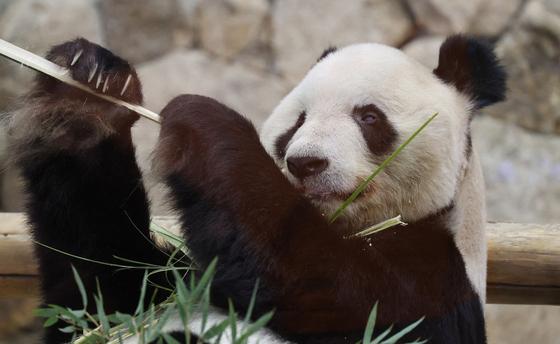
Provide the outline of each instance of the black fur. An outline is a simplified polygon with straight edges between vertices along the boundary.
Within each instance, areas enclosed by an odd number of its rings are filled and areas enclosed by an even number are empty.
[[[149,238],[149,208],[140,171],[136,162],[129,128],[138,116],[123,108],[119,108],[39,75],[36,85],[28,99],[29,105],[37,105],[34,113],[23,112],[22,116],[32,116],[24,121],[36,121],[31,125],[43,128],[42,134],[28,133],[31,137],[14,139],[14,158],[22,172],[27,196],[27,214],[32,230],[39,267],[44,304],[56,304],[77,309],[83,306],[70,266],[75,266],[91,296],[96,290],[98,280],[104,297],[107,312],[133,312],[137,304],[144,271],[138,269],[118,271],[115,267],[89,262],[56,252],[43,245],[88,259],[114,264],[128,264],[115,258],[119,257],[165,265],[168,256],[157,250]],[[84,40],[77,40],[53,48],[48,58],[63,65],[69,64],[77,49],[85,49],[84,54],[74,68],[83,69],[83,64],[102,59],[107,66],[122,66],[113,71],[135,73],[119,60],[113,63],[114,55]],[[61,323],[47,329],[45,342],[51,344],[67,341],[71,338],[57,329]],[[114,130],[112,134],[105,136],[96,134],[98,120],[96,116],[104,116],[98,119]],[[66,129],[62,136],[50,131],[55,129],[42,125],[45,118],[58,123],[56,130]],[[139,82],[126,93],[130,100],[140,100]],[[92,297],[88,303],[88,311],[96,313],[95,303]],[[166,283],[157,279],[162,276],[154,276],[157,283]],[[155,300],[160,300],[165,296],[160,293]],[[87,146],[80,145],[84,141],[91,141]],[[156,290],[149,288],[150,295]]]
[[[143,236],[148,237],[149,219],[148,204],[132,148],[120,149],[115,139],[110,138],[91,149],[77,154],[70,152],[45,152],[35,158],[20,162],[28,196],[27,213],[33,232],[33,237],[37,242],[78,256],[115,264],[124,264],[113,256],[165,265],[166,258]],[[81,299],[71,271],[71,264],[75,266],[89,292],[95,292],[98,279],[106,302],[107,312],[121,311],[132,312],[138,302],[138,294],[143,275],[142,270],[125,270],[117,273],[115,268],[71,258],[37,244],[35,250],[38,258],[43,296],[45,304],[58,304],[77,309],[81,308]],[[46,343],[59,343],[69,338],[55,327],[47,329]],[[89,310],[95,314],[94,300],[90,299]],[[33,145],[42,145],[38,141]]]
[[[246,310],[255,282],[260,281],[255,316],[274,308],[276,313],[269,326],[281,335],[300,343],[347,343],[360,337],[373,304],[379,300],[378,325],[383,329],[394,323],[402,327],[425,315],[427,319],[407,338],[430,337],[432,343],[485,343],[481,304],[469,283],[461,256],[447,227],[453,212],[453,205],[402,229],[389,229],[377,235],[373,246],[360,239],[342,239],[340,234],[349,231],[340,223],[331,224],[289,182],[263,148],[255,128],[238,113],[210,98],[190,95],[177,97],[162,111],[162,127],[155,159],[169,187],[191,251],[203,269],[216,255],[219,259],[211,298],[217,306],[225,306],[229,297],[242,313]],[[131,121],[128,126],[119,126],[119,130],[88,149],[79,149],[75,146],[51,147],[37,139],[32,145],[18,147],[26,154],[18,161],[26,181],[29,200],[27,210],[36,240],[67,252],[102,261],[118,263],[114,255],[155,264],[164,264],[167,257],[148,240],[149,210],[130,136]],[[80,300],[70,269],[70,263],[77,267],[89,291],[93,291],[96,277],[100,280],[107,311],[132,312],[136,304],[143,271],[135,270],[119,272],[113,267],[83,262],[37,246],[45,302],[78,308]],[[40,83],[36,92],[51,95],[42,108],[48,113],[53,104],[66,100],[73,112],[63,116],[83,116],[88,113],[81,94],[75,92],[73,100]],[[53,328],[47,335],[47,344],[59,343],[68,338]],[[119,112],[125,110],[110,106],[107,111]],[[93,125],[85,116],[83,126]]]
[[[472,300],[459,305],[455,309],[451,310],[445,315],[438,317],[428,317],[423,320],[413,332],[403,337],[398,343],[408,343],[420,339],[427,340],[427,343],[442,344],[479,344],[486,343],[485,326],[484,321],[482,317],[483,311],[480,301],[476,299]],[[303,344],[354,344],[360,341],[363,337],[363,331],[352,332],[343,335],[331,334],[326,334],[319,336],[297,336],[287,337],[292,341]],[[400,323],[391,324],[392,329],[391,333],[396,333],[410,325],[410,323]],[[373,338],[380,336],[389,326],[377,326],[374,331]]]
[[[298,130],[304,123],[306,118],[306,114],[304,110],[299,116],[297,120],[292,127],[287,130],[276,139],[275,146],[275,152],[277,159],[281,160],[285,158],[286,153],[286,149],[289,142]]]
[[[212,282],[211,298],[214,305],[227,309],[228,305],[228,298],[232,300],[236,310],[245,311],[250,303],[252,292],[258,281],[258,276],[262,275],[263,269],[259,257],[247,250],[248,239],[244,237],[243,230],[237,227],[233,216],[225,209],[204,198],[176,174],[168,177],[167,184],[173,191],[172,195],[176,207],[180,212],[180,219],[184,229],[186,241],[191,253],[197,262],[203,266],[207,266],[214,258],[219,258],[215,276]],[[261,283],[258,293],[258,297],[254,310],[254,315],[261,315],[274,308],[270,294],[273,289],[264,288]]]
[[[437,76],[444,81],[455,86],[460,91],[466,94],[474,101],[475,105],[479,109],[504,100],[506,91],[506,73],[504,68],[500,64],[490,43],[486,41],[460,35],[455,35],[448,38],[440,48],[439,61],[438,67],[433,71]]]

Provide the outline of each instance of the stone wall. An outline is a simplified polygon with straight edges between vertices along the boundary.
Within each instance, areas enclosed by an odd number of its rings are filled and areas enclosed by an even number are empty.
[[[560,60],[560,0],[306,0],[0,0],[0,37],[37,53],[44,53],[49,46],[80,35],[104,45],[136,64],[143,83],[147,107],[158,112],[174,95],[187,92],[204,94],[218,98],[245,114],[259,126],[277,103],[304,74],[324,49],[331,45],[341,46],[356,42],[373,41],[397,46],[429,67],[435,66],[439,46],[447,34],[462,32],[485,36],[495,42],[510,76],[508,101],[487,110],[474,123],[475,142],[481,154],[487,182],[489,218],[496,221],[560,222]],[[541,307],[488,307],[490,343],[555,343],[559,334],[556,324],[560,319],[560,309]],[[34,73],[0,57],[0,112],[6,112],[17,106],[17,99],[29,86]],[[144,169],[156,213],[165,213],[160,187],[150,175],[148,159],[159,130],[155,124],[142,120],[134,130],[139,159]],[[0,211],[16,211],[21,209],[22,198],[16,171],[0,168]],[[0,165],[3,159],[4,135],[0,130]]]

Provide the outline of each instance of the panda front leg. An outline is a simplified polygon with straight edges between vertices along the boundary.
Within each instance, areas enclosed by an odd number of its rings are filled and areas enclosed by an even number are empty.
[[[155,153],[155,166],[170,187],[172,199],[180,215],[188,246],[196,260],[203,266],[218,256],[218,264],[212,291],[213,304],[227,308],[227,298],[231,298],[237,309],[243,312],[249,303],[251,293],[256,281],[260,281],[255,307],[257,315],[275,308],[271,327],[288,338],[329,333],[333,335],[361,332],[373,303],[363,302],[350,306],[338,294],[336,278],[342,270],[349,274],[358,269],[372,270],[372,263],[364,259],[364,265],[349,263],[350,252],[361,252],[355,241],[343,240],[321,215],[287,180],[261,145],[258,135],[252,124],[234,111],[212,99],[200,96],[187,95],[178,97],[169,103],[161,113],[163,120],[158,147]]]
[[[23,107],[13,114],[10,121],[10,135],[14,159],[23,174],[27,196],[26,211],[36,245],[35,250],[39,265],[44,303],[76,308],[81,308],[81,299],[71,271],[71,265],[76,267],[89,293],[96,292],[96,278],[101,286],[107,312],[133,312],[137,303],[144,271],[140,269],[117,271],[116,267],[94,263],[56,252],[44,245],[84,258],[112,264],[127,264],[118,260],[115,256],[156,264],[165,264],[166,258],[149,239],[149,208],[140,171],[136,163],[130,128],[138,118],[136,114],[43,75],[39,75]],[[53,47],[48,55],[48,59],[68,69],[74,79],[100,92],[137,104],[142,102],[141,86],[135,71],[127,62],[101,47],[81,38]],[[54,326],[47,331],[47,343],[59,343],[68,338]],[[94,302],[90,300],[90,311],[95,312]]]

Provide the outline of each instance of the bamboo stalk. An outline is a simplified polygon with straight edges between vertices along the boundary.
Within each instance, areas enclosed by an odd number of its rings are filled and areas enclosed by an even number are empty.
[[[69,75],[68,70],[39,56],[12,44],[4,40],[0,39],[0,54],[14,61],[37,71],[55,78],[60,81],[103,99],[111,102],[117,105],[123,106],[156,123],[161,123],[160,116],[154,112],[139,105],[132,104],[110,96],[98,93],[86,86],[76,81]]]

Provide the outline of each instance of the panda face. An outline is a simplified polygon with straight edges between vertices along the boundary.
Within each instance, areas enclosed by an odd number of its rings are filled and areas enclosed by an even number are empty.
[[[325,214],[330,214],[353,192],[360,182],[369,176],[388,156],[432,115],[437,112],[438,116],[386,169],[371,182],[365,192],[347,209],[346,218],[356,225],[369,225],[400,214],[408,221],[416,220],[448,205],[452,200],[460,173],[466,162],[469,121],[473,106],[469,98],[397,49],[377,44],[359,44],[335,51],[320,60],[308,73],[298,86],[282,100],[262,128],[261,141],[288,179]]]

